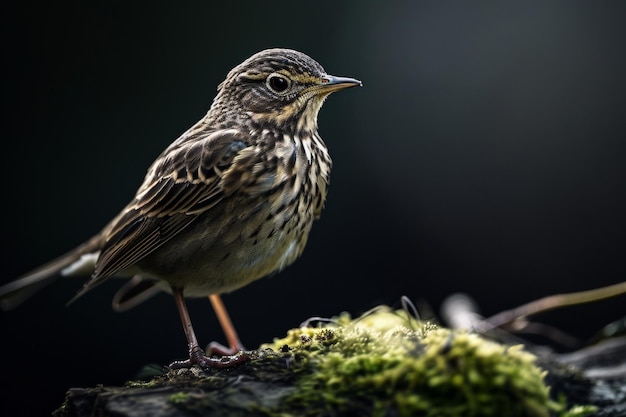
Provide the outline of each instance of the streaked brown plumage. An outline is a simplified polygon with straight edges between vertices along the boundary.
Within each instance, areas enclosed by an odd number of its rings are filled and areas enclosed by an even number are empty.
[[[205,117],[174,141],[153,163],[135,197],[99,234],[67,254],[0,288],[0,305],[5,309],[14,307],[35,291],[60,275],[71,275],[90,270],[92,275],[74,300],[111,276],[135,276],[115,299],[119,309],[145,298],[153,287],[171,291],[175,298],[189,343],[190,359],[170,366],[226,366],[244,360],[242,355],[221,360],[206,356],[198,346],[182,296],[210,296],[219,315],[219,293],[231,291],[290,265],[302,253],[314,219],[319,217],[326,195],[331,165],[327,148],[317,132],[317,114],[327,96],[334,91],[361,84],[355,79],[329,76],[317,62],[300,52],[284,49],[269,49],[255,54],[229,72]],[[233,329],[228,343],[232,349],[241,348]],[[228,333],[228,319],[219,317]]]

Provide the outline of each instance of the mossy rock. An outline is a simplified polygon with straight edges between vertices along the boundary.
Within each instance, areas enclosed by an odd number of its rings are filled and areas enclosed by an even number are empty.
[[[267,346],[275,350],[288,351],[296,366],[305,368],[310,371],[296,380],[296,390],[285,399],[285,411],[307,416],[340,415],[459,416],[570,416],[591,414],[592,408],[578,407],[566,411],[564,403],[552,400],[544,382],[545,372],[535,365],[535,356],[523,350],[523,346],[507,346],[486,340],[477,335],[442,328],[427,322],[419,322],[411,318],[402,310],[397,311],[382,308],[355,321],[344,315],[332,324],[318,328],[301,328],[290,330],[287,336]]]
[[[70,390],[66,403],[56,416],[91,415],[97,406],[97,415],[140,416],[150,409],[150,415],[161,416],[330,416],[447,416],[570,417],[591,415],[596,408],[589,406],[567,406],[564,398],[556,400],[550,396],[550,389],[545,383],[546,372],[536,365],[536,358],[519,346],[506,346],[463,331],[452,331],[430,323],[415,320],[404,311],[381,307],[354,320],[345,314],[315,327],[304,327],[290,330],[287,335],[250,353],[251,360],[244,365],[224,370],[202,370],[197,367],[186,370],[170,371],[147,382],[134,382],[122,387]],[[81,403],[84,414],[75,405]]]

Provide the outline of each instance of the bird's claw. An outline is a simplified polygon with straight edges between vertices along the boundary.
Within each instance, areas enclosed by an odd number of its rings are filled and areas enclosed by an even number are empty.
[[[249,355],[242,350],[232,354],[223,355],[219,357],[210,357],[205,355],[201,348],[197,347],[190,350],[190,355],[189,359],[181,361],[174,361],[169,366],[170,369],[176,369],[189,368],[194,365],[198,365],[202,368],[217,368],[222,369],[238,365],[249,360]]]
[[[230,356],[236,355],[241,352],[242,354],[245,350],[245,347],[240,344],[234,347],[227,347],[217,342],[213,341],[208,345],[206,350],[209,355]]]

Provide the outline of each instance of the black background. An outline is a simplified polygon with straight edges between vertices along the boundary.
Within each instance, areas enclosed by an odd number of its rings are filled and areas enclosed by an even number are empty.
[[[427,303],[436,315],[444,297],[460,290],[474,296],[486,316],[548,294],[582,290],[618,282],[626,277],[625,255],[626,115],[626,4],[622,2],[355,2],[236,2],[217,5],[206,2],[84,5],[79,2],[3,5],[3,216],[3,283],[76,246],[96,232],[130,200],[150,164],[160,151],[204,114],[227,70],[261,49],[278,46],[299,49],[319,61],[330,74],[358,77],[365,86],[331,96],[319,115],[320,130],[334,160],[330,192],[322,218],[315,226],[302,259],[279,275],[256,282],[224,298],[246,346],[253,348],[312,316],[330,316],[346,310],[356,315],[378,304],[396,304],[402,295]],[[112,312],[109,299],[122,282],[108,282],[66,309],[65,304],[83,283],[81,279],[59,281],[16,310],[0,314],[3,391],[0,415],[47,415],[62,403],[67,388],[122,383],[146,363],[166,364],[186,356],[186,344],[173,301],[164,294],[125,314]],[[545,315],[544,320],[583,339],[624,314],[623,298]],[[191,300],[190,311],[202,344],[223,338],[207,300]]]

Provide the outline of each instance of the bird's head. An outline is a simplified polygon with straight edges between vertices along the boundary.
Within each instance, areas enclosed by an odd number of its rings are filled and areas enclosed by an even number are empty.
[[[220,85],[212,109],[223,112],[232,109],[234,114],[245,114],[247,118],[260,124],[266,123],[287,128],[294,131],[314,131],[317,127],[317,115],[325,99],[331,93],[345,88],[361,85],[360,81],[352,78],[332,76],[326,73],[321,65],[307,55],[294,50],[277,48],[264,50],[252,56],[230,71],[226,78]]]

